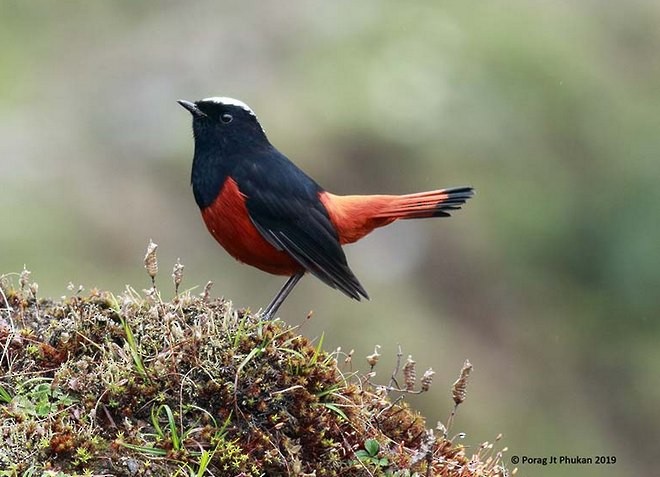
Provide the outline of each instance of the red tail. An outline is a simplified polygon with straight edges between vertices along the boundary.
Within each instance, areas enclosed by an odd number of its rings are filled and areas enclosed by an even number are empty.
[[[412,219],[432,217],[448,217],[452,210],[458,210],[474,193],[472,187],[459,187],[397,196],[391,195],[364,195],[342,196],[334,195],[327,192],[322,193],[320,199],[326,208],[337,231],[342,244],[351,243],[365,236],[374,229],[388,224],[398,219]]]

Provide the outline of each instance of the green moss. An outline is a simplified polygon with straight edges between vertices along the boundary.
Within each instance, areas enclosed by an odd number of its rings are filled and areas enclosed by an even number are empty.
[[[425,421],[403,401],[392,402],[364,379],[343,377],[334,354],[329,354],[280,320],[266,321],[232,308],[227,301],[205,299],[187,292],[167,303],[154,293],[144,298],[131,289],[119,296],[93,290],[88,296],[71,296],[60,301],[36,300],[28,288],[16,290],[5,283],[0,301],[0,476],[51,475],[214,475],[219,476],[300,475],[333,476],[368,475],[501,475],[501,458],[469,466],[464,450],[443,438],[428,439]]]

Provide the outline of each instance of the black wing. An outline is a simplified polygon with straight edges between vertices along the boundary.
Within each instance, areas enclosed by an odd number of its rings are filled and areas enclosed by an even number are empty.
[[[276,248],[287,252],[308,271],[330,286],[340,290],[350,297],[359,300],[368,295],[349,267],[334,227],[318,195],[322,191],[321,187],[274,148],[265,153],[253,158],[244,158],[233,173],[241,191],[246,197],[246,205],[252,222],[265,239]]]

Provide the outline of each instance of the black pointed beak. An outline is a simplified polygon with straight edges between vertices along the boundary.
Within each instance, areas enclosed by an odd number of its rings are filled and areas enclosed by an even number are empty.
[[[185,100],[177,100],[177,104],[178,103],[187,110],[194,116],[199,117],[204,117],[207,115],[201,111],[197,106],[195,103]]]

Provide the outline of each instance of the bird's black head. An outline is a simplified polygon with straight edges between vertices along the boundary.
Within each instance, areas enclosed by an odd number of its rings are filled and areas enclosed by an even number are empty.
[[[190,112],[193,118],[193,131],[197,147],[204,145],[225,154],[236,154],[253,148],[267,145],[268,141],[262,128],[259,123],[255,114],[246,104],[236,99],[225,97],[212,97],[193,102],[178,100],[179,104]]]
[[[191,180],[196,201],[200,208],[210,205],[216,198],[226,178],[242,163],[260,155],[272,148],[253,111],[244,103],[238,100],[226,97],[212,97],[193,102],[178,100],[179,104],[190,112],[193,118],[193,129],[195,145]]]

